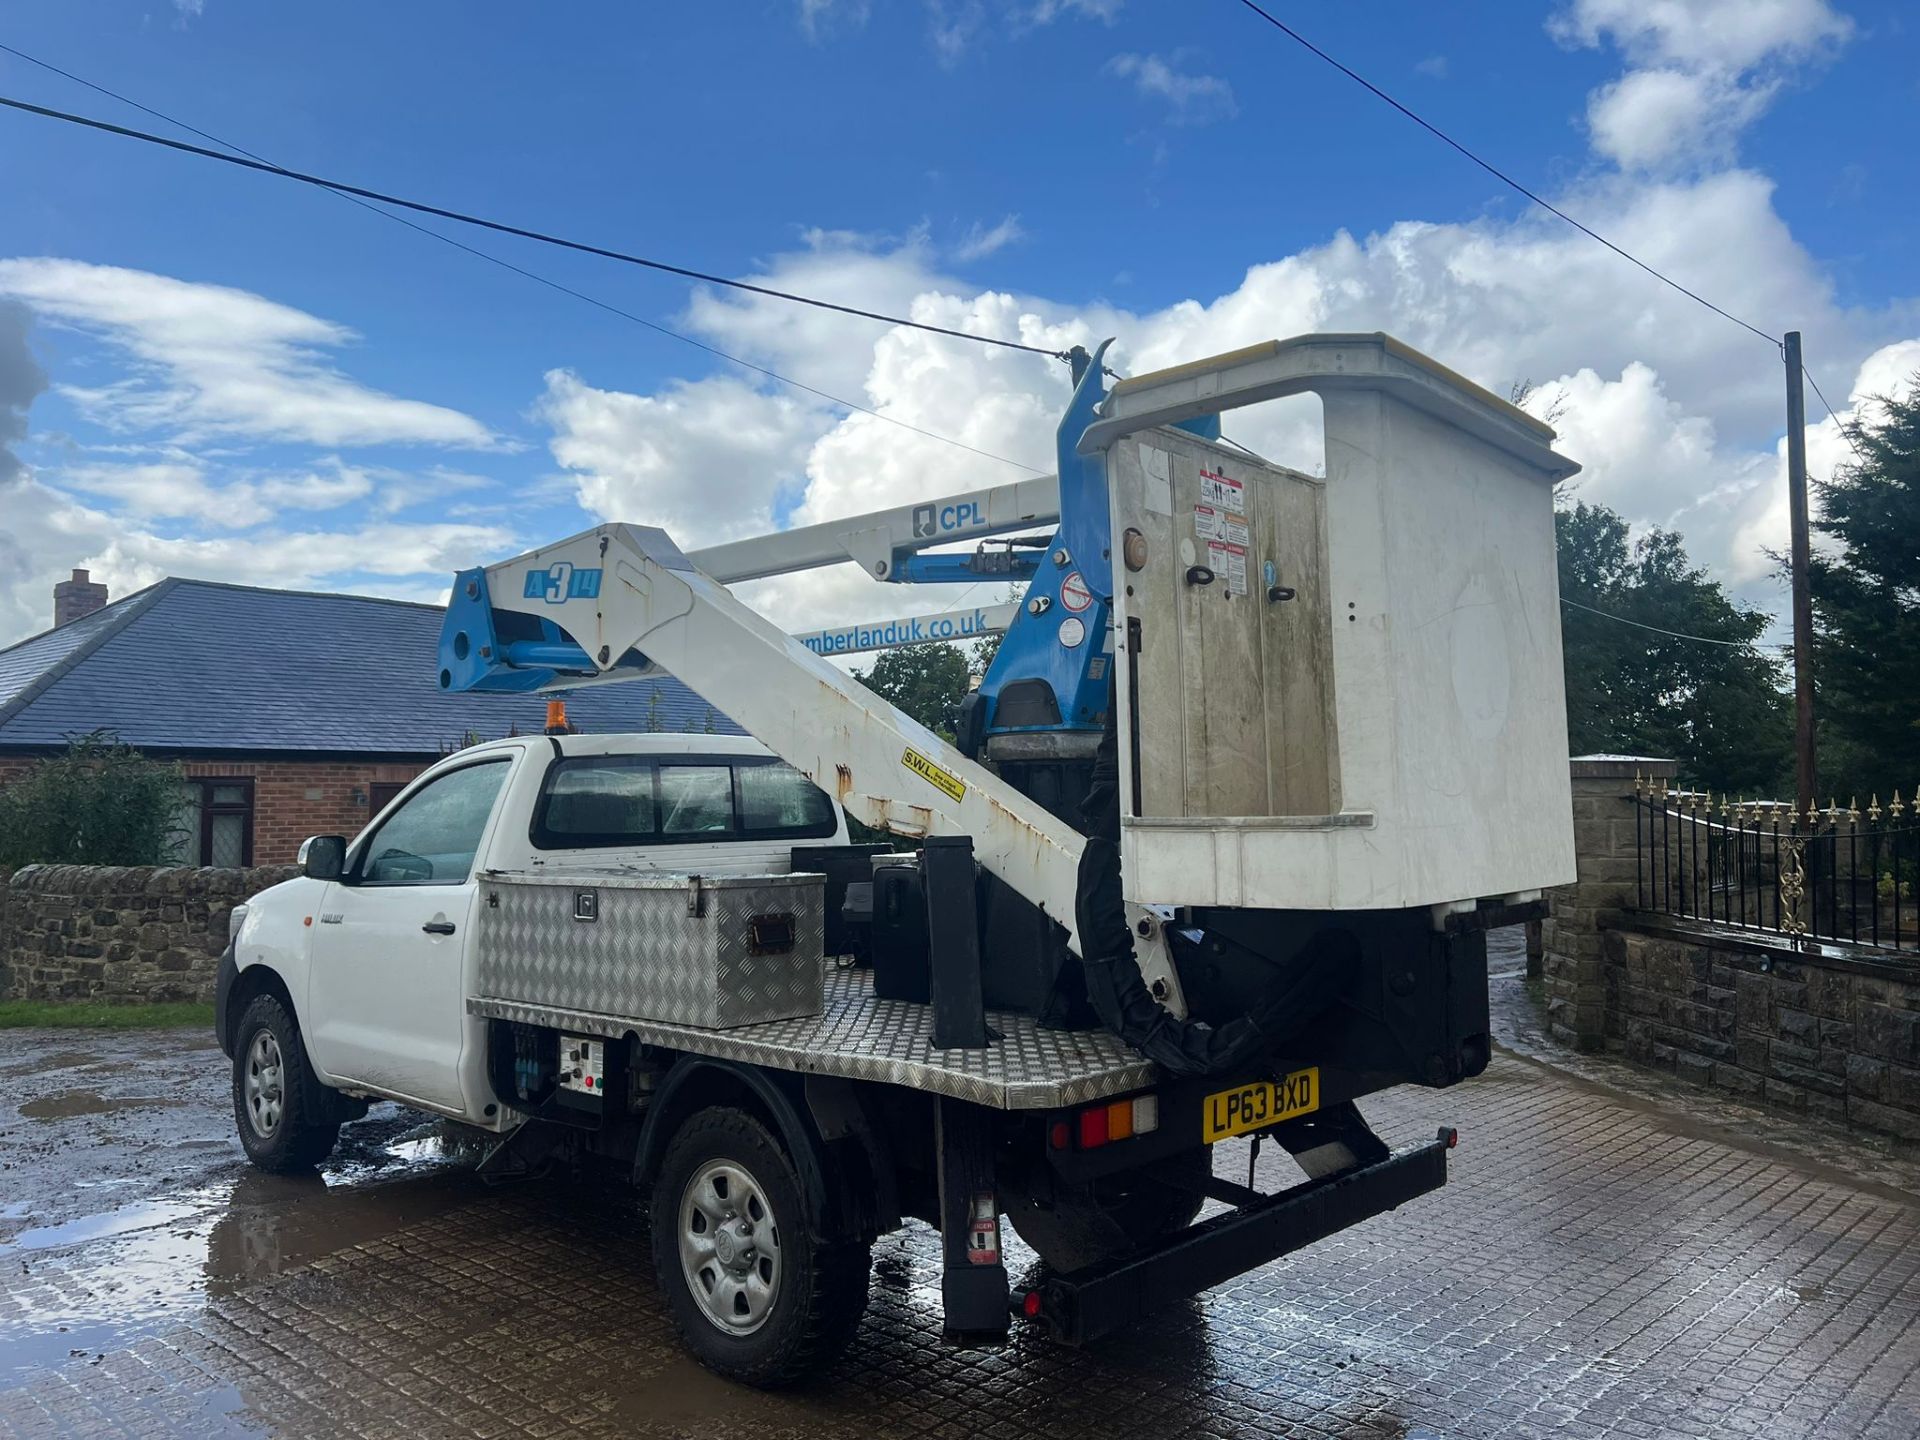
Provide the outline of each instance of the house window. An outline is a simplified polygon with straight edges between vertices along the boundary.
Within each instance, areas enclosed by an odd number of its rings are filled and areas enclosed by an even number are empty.
[[[190,778],[186,783],[182,808],[177,821],[176,857],[181,863],[201,866],[240,867],[253,864],[254,781],[247,778]]]

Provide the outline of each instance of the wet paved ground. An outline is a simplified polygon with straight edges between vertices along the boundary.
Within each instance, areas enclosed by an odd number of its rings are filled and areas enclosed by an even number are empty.
[[[1200,1298],[1084,1354],[1023,1333],[1001,1352],[949,1351],[938,1343],[936,1245],[924,1229],[881,1243],[870,1315],[850,1356],[809,1391],[775,1398],[729,1387],[685,1360],[672,1342],[632,1204],[617,1191],[546,1184],[488,1191],[406,1113],[383,1106],[354,1128],[324,1178],[280,1181],[246,1171],[231,1133],[222,1057],[194,1036],[0,1032],[0,1435],[593,1436],[631,1435],[1020,1437],[1145,1436],[1916,1436],[1920,1422],[1920,1164],[1556,1050],[1540,1039],[1519,980],[1496,982],[1504,1047],[1486,1077],[1452,1092],[1399,1091],[1366,1107],[1389,1141],[1412,1142],[1444,1120],[1463,1132],[1447,1189]],[[1263,1184],[1290,1183],[1268,1152]]]

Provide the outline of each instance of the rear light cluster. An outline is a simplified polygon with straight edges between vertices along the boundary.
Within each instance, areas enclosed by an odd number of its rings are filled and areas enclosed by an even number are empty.
[[[1049,1144],[1055,1150],[1090,1150],[1118,1141],[1153,1132],[1159,1128],[1159,1097],[1154,1093],[1102,1103],[1081,1109],[1070,1119],[1054,1120],[1049,1131]]]

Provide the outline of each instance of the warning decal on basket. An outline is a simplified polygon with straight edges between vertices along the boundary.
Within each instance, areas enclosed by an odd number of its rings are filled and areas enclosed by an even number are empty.
[[[1242,481],[1203,468],[1199,471],[1200,483],[1200,498],[1203,503],[1228,511],[1245,514],[1244,485]]]
[[[1229,543],[1245,547],[1250,543],[1250,533],[1247,517],[1243,514],[1229,514],[1224,517],[1222,534]]]
[[[966,792],[966,786],[959,778],[910,747],[904,751],[902,765],[956,801],[963,799]]]
[[[1220,579],[1229,595],[1245,594],[1247,589],[1247,551],[1246,547],[1215,540],[1208,545],[1208,562],[1216,577]]]
[[[1195,505],[1193,512],[1193,519],[1195,535],[1198,540],[1213,540],[1221,537],[1220,514],[1214,508],[1203,505]]]

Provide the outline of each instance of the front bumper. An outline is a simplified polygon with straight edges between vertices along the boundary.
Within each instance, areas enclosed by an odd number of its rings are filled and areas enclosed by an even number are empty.
[[[1025,1312],[1047,1324],[1056,1337],[1074,1345],[1096,1339],[1178,1300],[1213,1286],[1445,1185],[1447,1177],[1447,1150],[1453,1145],[1453,1131],[1443,1130],[1435,1141],[1395,1153],[1383,1161],[1316,1181],[1310,1181],[1206,1220],[1131,1254],[1047,1280],[1038,1289],[1037,1315],[1028,1297]]]

